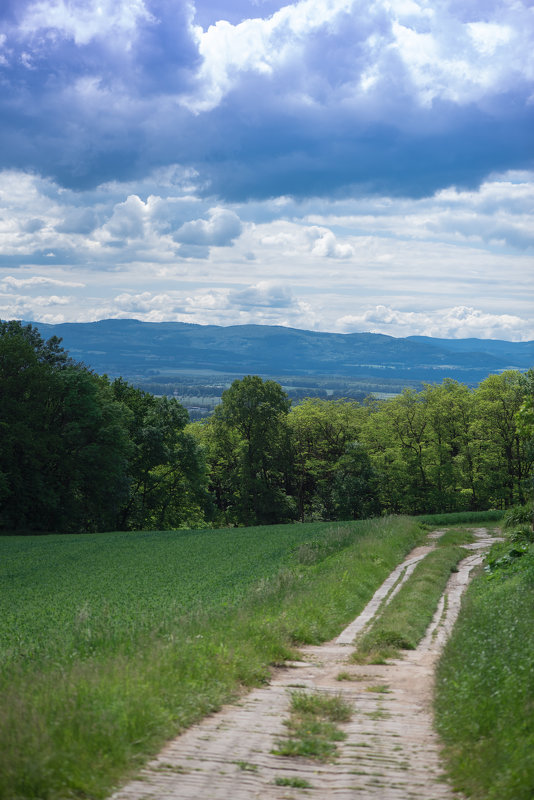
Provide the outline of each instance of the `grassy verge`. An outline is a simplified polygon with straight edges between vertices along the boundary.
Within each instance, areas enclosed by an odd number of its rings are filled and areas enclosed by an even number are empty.
[[[352,715],[352,707],[338,695],[331,696],[317,692],[309,693],[298,691],[291,694],[291,715],[286,724],[289,731],[289,737],[279,740],[275,753],[279,755],[294,757],[298,756],[323,761],[329,761],[333,760],[337,752],[336,742],[345,740],[346,735],[335,723],[349,721]]]
[[[198,579],[205,589],[189,603],[172,603],[173,594],[180,596],[183,551],[174,556],[174,586],[170,580],[169,553],[154,534],[135,534],[100,558],[95,547],[79,569],[82,549],[90,546],[90,538],[63,537],[65,577],[72,581],[73,593],[84,579],[93,592],[99,587],[98,603],[78,610],[61,649],[62,621],[70,618],[59,605],[69,599],[62,593],[61,572],[55,593],[42,576],[54,572],[52,563],[48,570],[30,567],[21,585],[21,571],[25,562],[20,559],[18,581],[9,582],[16,572],[7,575],[8,588],[18,585],[17,612],[30,620],[17,641],[15,625],[4,628],[5,658],[0,683],[0,796],[3,800],[101,798],[159,748],[165,740],[246,688],[268,680],[268,665],[287,658],[295,644],[319,642],[333,637],[358,614],[388,573],[421,538],[421,530],[413,519],[390,518],[348,524],[353,533],[349,541],[337,534],[338,525],[307,531],[315,543],[319,534],[327,542],[313,564],[300,564],[290,532],[293,527],[301,544],[305,538],[302,526],[283,526],[279,533],[257,528],[255,537],[272,536],[270,549],[263,540],[256,543],[267,566],[262,572],[257,548],[246,569],[231,531],[213,542],[213,531],[187,538],[187,547],[204,549],[204,561],[197,555]],[[46,624],[47,606],[55,624],[48,623],[46,636],[35,642],[31,614],[42,586],[42,618]],[[215,603],[209,599],[219,585],[238,581],[242,570],[246,575],[237,595],[222,588]],[[128,544],[138,552],[135,581],[123,565],[129,554]],[[253,547],[255,538],[238,529],[236,542]],[[272,553],[283,539],[285,544],[275,573]],[[341,548],[332,553],[329,534]],[[34,547],[45,547],[46,539],[40,536]],[[222,559],[226,547],[234,556]],[[31,536],[23,546],[32,547]],[[209,558],[209,569],[201,566]]]
[[[475,800],[530,800],[534,795],[534,632],[534,546],[530,545],[521,557],[509,558],[510,544],[495,546],[492,553],[493,571],[476,577],[467,592],[458,622],[446,647],[438,669],[436,707],[438,729],[444,741],[450,776],[457,787]]]
[[[433,618],[439,599],[443,593],[451,573],[462,558],[466,557],[466,551],[460,547],[453,544],[443,543],[418,563],[412,575],[378,617],[370,629],[360,639],[351,660],[357,663],[383,663],[388,658],[396,657],[400,649],[415,649]],[[459,538],[454,531],[454,539],[465,539],[470,535],[465,532]]]

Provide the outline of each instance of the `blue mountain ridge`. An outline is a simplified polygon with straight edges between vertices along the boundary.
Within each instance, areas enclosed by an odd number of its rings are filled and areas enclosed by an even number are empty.
[[[352,378],[381,377],[438,382],[447,376],[474,385],[491,373],[512,369],[526,370],[534,365],[534,342],[510,342],[498,340],[466,339],[437,339],[421,336],[402,338],[364,332],[343,334],[303,330],[279,326],[251,325],[218,326],[176,322],[144,322],[133,319],[108,319],[89,323],[46,324],[33,322],[45,339],[57,335],[73,358],[100,373],[132,379],[183,374],[223,373],[229,375],[258,374],[263,375],[344,376]]]

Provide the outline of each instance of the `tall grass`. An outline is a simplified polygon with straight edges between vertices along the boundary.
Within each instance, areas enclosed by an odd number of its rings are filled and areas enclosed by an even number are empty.
[[[530,545],[526,554],[516,559],[499,559],[509,548],[509,544],[495,547],[491,559],[503,565],[490,573],[479,575],[468,589],[459,620],[446,647],[438,669],[436,704],[438,730],[446,743],[445,752],[451,777],[458,788],[475,800],[532,800],[534,792],[534,546]]]
[[[424,514],[416,517],[418,521],[426,524],[439,526],[446,525],[481,524],[488,522],[499,522],[503,517],[505,512],[501,510],[488,510],[489,511],[454,512],[438,514]]]
[[[2,800],[103,798],[168,738],[246,688],[268,680],[268,665],[289,657],[295,643],[323,641],[336,635],[363,607],[392,568],[421,538],[421,530],[412,519],[386,519],[343,524],[353,529],[350,539],[339,535],[338,526],[281,526],[277,529],[231,530],[214,541],[211,531],[184,536],[187,552],[177,546],[176,534],[131,534],[105,537],[91,547],[91,537],[39,537],[40,545],[27,538],[25,547],[39,547],[44,567],[28,553],[17,562],[11,560],[6,580],[17,604],[3,630],[4,665],[0,683],[0,794]],[[314,542],[321,536],[326,540],[320,559],[309,565],[300,564],[296,549],[307,540]],[[42,596],[41,618],[45,633],[30,619]],[[196,564],[199,589],[192,591],[191,572],[189,560]],[[96,595],[80,607],[83,585]],[[13,618],[28,621],[17,638]],[[69,593],[62,590],[63,576],[76,599],[69,604]],[[55,574],[58,587],[53,591],[50,578]],[[245,542],[251,553],[239,555]],[[47,543],[51,553],[57,554],[45,559]],[[134,549],[135,559],[130,558],[128,544]]]

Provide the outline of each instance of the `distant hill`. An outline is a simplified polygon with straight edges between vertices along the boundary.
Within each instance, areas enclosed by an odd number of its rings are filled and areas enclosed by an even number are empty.
[[[446,376],[470,384],[476,384],[489,374],[512,368],[524,370],[534,365],[534,342],[513,343],[504,341],[471,339],[453,340],[418,336],[398,338],[380,334],[362,333],[341,334],[301,330],[278,326],[246,325],[225,327],[174,322],[149,323],[131,319],[110,319],[91,323],[35,324],[45,338],[56,335],[62,338],[64,346],[74,359],[81,361],[99,373],[139,380],[148,378],[219,374],[232,375],[255,374],[275,376],[336,376],[360,379],[371,378],[412,382],[423,381],[439,382]]]

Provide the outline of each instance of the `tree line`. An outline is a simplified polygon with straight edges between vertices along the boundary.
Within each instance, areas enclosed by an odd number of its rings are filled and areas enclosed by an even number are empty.
[[[67,532],[158,528],[202,524],[210,504],[206,489],[205,465],[196,439],[185,430],[190,420],[186,411],[175,399],[159,398],[135,388],[121,379],[112,381],[73,361],[61,347],[57,336],[44,342],[36,328],[11,321],[0,323],[0,529],[6,531],[52,531]]]
[[[191,424],[186,411],[175,399],[156,397],[119,379],[111,381],[69,358],[56,336],[45,342],[34,327],[12,321],[0,323],[0,529],[6,531],[93,531],[266,524],[300,520],[353,519],[385,513],[423,513],[501,508],[523,502],[531,490],[534,453],[530,422],[534,392],[534,371],[523,374],[513,370],[490,376],[474,389],[449,379],[418,391],[408,389],[388,400],[347,401],[310,398],[294,406],[279,384],[253,375],[233,382],[210,418]]]

